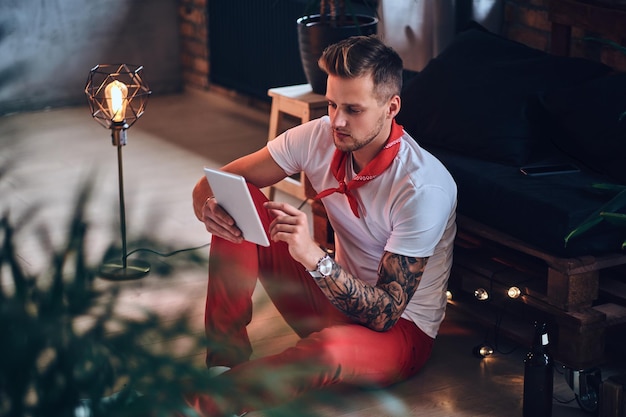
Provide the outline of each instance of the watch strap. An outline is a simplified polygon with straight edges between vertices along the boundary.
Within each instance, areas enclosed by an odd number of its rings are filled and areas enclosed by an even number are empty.
[[[326,275],[321,272],[321,269],[323,264],[326,260],[330,260],[332,263],[332,259],[328,253],[326,253],[323,257],[319,259],[314,270],[310,270],[308,271],[311,276],[315,278],[321,278],[327,276],[328,276],[328,274]]]

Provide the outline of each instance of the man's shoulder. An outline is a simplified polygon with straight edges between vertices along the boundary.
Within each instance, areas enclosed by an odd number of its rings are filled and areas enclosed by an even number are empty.
[[[426,149],[419,145],[412,137],[406,134],[403,137],[401,150],[398,155],[403,165],[413,173],[419,169],[445,169],[444,164]]]
[[[416,188],[421,189],[430,186],[447,190],[451,193],[456,193],[456,184],[451,174],[442,162],[427,150],[414,141],[407,135],[408,139],[403,141],[403,147],[400,152],[397,169],[400,170],[395,173],[396,179],[404,177],[407,181],[406,186],[410,188]]]

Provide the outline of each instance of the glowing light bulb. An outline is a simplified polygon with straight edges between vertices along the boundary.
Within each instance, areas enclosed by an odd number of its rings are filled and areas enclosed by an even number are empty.
[[[480,301],[485,301],[489,299],[489,295],[488,291],[483,288],[479,288],[475,290],[474,294],[477,300],[478,299]]]
[[[451,291],[449,290],[447,290],[446,293],[446,297],[448,301],[452,300],[453,299],[453,295]]]
[[[521,294],[521,292],[520,288],[516,286],[513,286],[508,289],[507,294],[510,298],[514,299],[518,298]]]
[[[108,84],[105,90],[106,101],[111,115],[111,120],[114,122],[123,122],[125,119],[127,100],[126,101],[128,90],[127,86],[118,80],[115,80]]]
[[[494,352],[493,348],[487,344],[480,344],[482,345],[475,346],[473,350],[474,355],[480,358],[484,358],[489,356],[493,354]]]

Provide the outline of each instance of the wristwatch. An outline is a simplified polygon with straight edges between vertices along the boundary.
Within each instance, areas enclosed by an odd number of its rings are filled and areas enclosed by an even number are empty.
[[[332,270],[333,264],[333,260],[327,252],[318,262],[315,270],[308,271],[312,277],[317,278],[328,277]]]

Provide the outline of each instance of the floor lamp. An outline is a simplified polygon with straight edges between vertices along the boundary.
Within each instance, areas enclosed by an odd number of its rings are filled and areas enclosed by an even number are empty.
[[[122,250],[121,259],[117,260],[105,261],[100,268],[99,275],[103,278],[114,280],[127,280],[141,278],[149,273],[150,265],[144,261],[127,259],[125,206],[124,195],[122,153],[122,148],[127,142],[126,130],[131,127],[144,112],[151,91],[142,76],[143,67],[124,64],[114,65],[102,64],[91,69],[85,88],[92,116],[99,123],[106,128],[111,130],[112,144],[117,147],[119,194],[120,223],[122,243]]]

